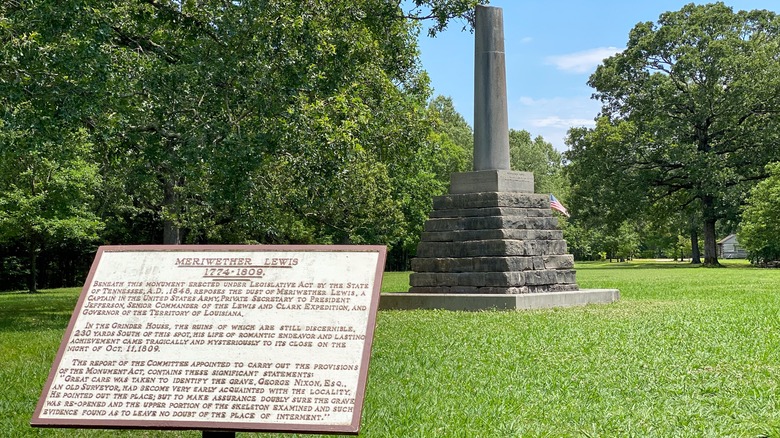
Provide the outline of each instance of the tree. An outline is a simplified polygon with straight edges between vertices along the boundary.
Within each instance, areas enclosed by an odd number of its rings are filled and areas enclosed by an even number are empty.
[[[0,135],[0,196],[0,241],[13,242],[22,242],[27,252],[29,269],[28,289],[32,294],[38,291],[38,254],[49,245],[59,242],[94,242],[102,224],[92,209],[93,198],[99,183],[97,168],[82,157],[90,157],[90,145],[79,132],[71,133],[57,140],[42,140],[41,136],[32,133],[28,138],[24,133],[3,131]]]
[[[417,238],[431,199],[444,185],[438,178],[445,168],[460,167],[464,154],[450,143],[439,141],[432,131],[428,81],[417,59],[416,37],[423,21],[431,22],[430,35],[444,29],[452,19],[468,18],[478,0],[420,0],[407,4],[370,0],[275,0],[260,2],[145,0],[118,2],[103,0],[20,0],[0,4],[0,97],[4,111],[0,135],[27,141],[3,151],[9,171],[0,177],[8,181],[18,180],[10,163],[28,153],[54,164],[49,170],[72,176],[71,217],[97,221],[93,231],[104,223],[103,243],[209,242],[251,243],[381,243],[409,248]],[[11,211],[2,212],[9,237]]]
[[[97,103],[101,88],[90,80],[91,75],[100,76],[104,71],[96,60],[89,29],[69,22],[67,14],[52,6],[28,9],[24,2],[4,2],[0,8],[0,138],[0,241],[23,246],[27,254],[28,290],[36,293],[38,286],[38,256],[49,246],[69,242],[74,254],[80,246],[93,244],[103,224],[94,212],[94,197],[100,184],[87,125],[101,117]],[[40,22],[49,21],[51,26],[39,26]]]
[[[108,69],[106,93],[101,96],[113,118],[100,128],[101,164],[106,181],[107,201],[100,207],[105,217],[152,215],[161,228],[164,243],[195,242],[213,240],[330,242],[361,241],[372,224],[384,231],[403,227],[388,221],[395,216],[388,211],[406,199],[395,190],[389,198],[384,188],[398,187],[390,182],[393,161],[403,162],[423,145],[428,132],[418,125],[426,116],[422,107],[428,96],[427,80],[417,66],[415,39],[417,27],[409,20],[433,20],[435,29],[443,29],[449,20],[474,6],[477,1],[417,2],[408,14],[391,2],[359,1],[292,1],[248,2],[148,0],[122,3],[73,0],[71,20],[100,31],[93,43],[104,51]],[[350,203],[345,215],[344,201],[363,199],[366,203]],[[249,199],[262,202],[266,209],[246,204]],[[395,233],[376,232],[391,241]],[[370,187],[384,187],[373,191],[359,190]],[[409,166],[398,166],[402,175]],[[431,14],[420,15],[427,7]],[[115,178],[122,171],[127,177]]]
[[[570,220],[558,222],[563,232],[564,238],[567,244],[567,251],[573,255],[574,259],[578,261],[587,260],[598,260],[600,257],[600,245],[603,240],[597,228],[591,227],[585,227],[576,221]]]
[[[440,157],[439,163],[441,167],[437,172],[440,180],[448,182],[451,173],[471,171],[473,159],[473,131],[461,114],[457,112],[451,97],[437,96],[429,104],[429,119],[432,125],[431,141],[438,145]]]
[[[412,224],[410,201],[418,199],[399,189],[415,190],[432,161],[425,160],[429,129],[422,122],[426,119],[427,81],[417,64],[414,20],[434,19],[436,29],[443,29],[449,20],[473,8],[476,1],[415,2],[416,9],[406,15],[394,2],[344,1],[274,1],[258,3],[212,1],[188,2],[146,1],[128,8],[114,8],[120,18],[105,16],[118,38],[116,50],[129,59],[123,72],[128,89],[114,93],[117,100],[137,89],[146,92],[125,102],[129,110],[123,140],[126,160],[120,165],[139,177],[135,190],[150,208],[159,205],[167,242],[224,240],[323,243],[367,242],[395,244]],[[418,15],[427,7],[431,14]]]
[[[637,24],[630,33],[627,49],[607,59],[588,80],[603,105],[595,130],[573,130],[570,137],[573,184],[578,195],[591,197],[594,213],[607,205],[614,206],[608,214],[631,217],[651,205],[660,205],[668,210],[699,211],[702,218],[704,241],[704,264],[717,266],[716,223],[721,218],[734,217],[750,186],[766,176],[764,165],[779,158],[777,145],[780,132],[780,61],[780,18],[770,11],[735,11],[721,3],[705,5],[686,5],[680,11],[663,13],[656,24],[649,22]]]
[[[608,249],[608,259],[617,258],[621,260],[632,259],[638,251],[640,246],[639,237],[635,225],[629,222],[624,222],[619,228],[606,235],[606,246]]]
[[[510,163],[512,169],[518,171],[526,171],[534,173],[534,192],[539,193],[552,193],[564,201],[568,199],[568,184],[563,174],[563,159],[561,153],[555,150],[551,143],[545,141],[542,136],[537,136],[532,140],[529,131],[509,129]]]
[[[780,163],[772,163],[767,168],[770,176],[756,185],[751,191],[743,211],[741,225],[738,235],[740,244],[746,249],[752,262],[762,264],[780,260]]]

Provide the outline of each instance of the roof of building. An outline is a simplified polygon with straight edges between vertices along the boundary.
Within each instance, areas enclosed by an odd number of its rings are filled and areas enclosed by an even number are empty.
[[[717,244],[732,243],[738,243],[736,234],[729,234],[729,235],[718,241]]]

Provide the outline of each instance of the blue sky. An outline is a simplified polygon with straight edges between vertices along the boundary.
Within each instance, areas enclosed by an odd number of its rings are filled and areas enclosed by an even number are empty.
[[[489,5],[503,8],[505,40],[509,126],[515,130],[526,129],[534,137],[540,135],[561,151],[566,149],[564,141],[567,130],[573,126],[592,126],[600,108],[598,101],[590,99],[593,90],[587,84],[587,79],[604,57],[610,56],[625,47],[629,32],[638,22],[656,21],[662,12],[678,10],[691,1],[679,0],[492,0]],[[419,45],[423,67],[429,74],[435,95],[451,96],[457,110],[473,127],[473,33],[463,29],[463,22],[453,22],[446,31],[433,38],[428,37],[425,27],[420,33]],[[735,10],[765,9],[780,12],[780,5],[776,0],[730,0],[724,2]]]

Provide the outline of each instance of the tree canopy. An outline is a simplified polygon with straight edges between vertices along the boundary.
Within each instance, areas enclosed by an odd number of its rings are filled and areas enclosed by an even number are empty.
[[[444,189],[440,170],[463,160],[463,152],[445,145],[433,129],[434,112],[427,108],[430,89],[417,57],[416,36],[426,21],[433,36],[455,18],[467,20],[478,0],[417,0],[411,3],[370,0],[321,0],[217,1],[136,0],[124,2],[103,0],[22,0],[0,3],[0,154],[4,158],[0,185],[0,243],[14,246],[26,241],[32,265],[47,236],[57,235],[94,243],[373,243],[412,249],[432,195]]]
[[[718,263],[715,237],[717,220],[735,217],[750,187],[766,176],[765,165],[779,158],[780,115],[780,17],[769,11],[734,11],[722,3],[704,5],[687,4],[680,11],[663,13],[657,22],[638,23],[630,32],[626,50],[603,61],[589,81],[603,107],[595,129],[572,129],[569,138],[572,182],[577,204],[583,206],[582,215],[604,215],[614,221],[640,215],[653,207],[656,212],[684,211],[701,215],[705,243],[704,263],[714,265]]]

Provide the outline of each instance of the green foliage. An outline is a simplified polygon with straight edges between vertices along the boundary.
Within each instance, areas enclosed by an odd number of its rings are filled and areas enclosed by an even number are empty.
[[[621,121],[613,124],[601,118],[594,129],[582,128],[572,128],[568,134],[567,143],[571,149],[565,154],[570,161],[566,169],[572,185],[572,200],[571,211],[574,216],[595,226],[601,223],[606,223],[616,227],[628,218],[637,216],[647,207],[646,203],[641,202],[646,192],[644,182],[630,174],[632,154],[636,154],[634,145],[626,140],[636,134],[632,123]]]
[[[562,228],[569,252],[579,261],[598,260],[605,258],[610,260],[615,259],[627,260],[638,256],[642,245],[642,235],[637,224],[628,220],[615,227],[608,225],[583,227],[577,220],[564,221]]]
[[[72,239],[95,239],[100,223],[89,207],[99,182],[96,166],[83,158],[91,155],[91,146],[79,133],[58,140],[39,143],[40,139],[33,136],[23,138],[4,135],[0,142],[0,194],[0,239],[11,242],[18,239],[38,242]]]
[[[0,122],[5,185],[0,191],[6,209],[0,218],[0,233],[9,240],[29,242],[32,255],[41,250],[40,240],[79,242],[81,247],[90,246],[103,225],[100,240],[105,243],[381,243],[412,253],[433,195],[445,189],[449,172],[464,167],[463,122],[451,107],[426,108],[430,92],[427,77],[418,65],[416,38],[422,20],[433,21],[432,34],[444,28],[450,20],[468,16],[477,0],[417,1],[405,13],[397,3],[365,0],[226,2],[220,0],[115,2],[101,0],[37,1],[22,0],[0,4],[0,101],[4,107]],[[48,192],[34,194],[22,171],[48,181]],[[46,204],[46,222],[21,224],[22,217]],[[46,239],[31,235],[40,228]]]
[[[463,28],[472,28],[474,19],[473,14],[476,5],[489,3],[489,0],[411,0],[413,5],[412,10],[404,14],[405,17],[412,20],[433,20],[433,24],[428,28],[428,35],[433,37],[439,32],[444,30],[453,19],[458,18],[463,18],[466,22]]]
[[[442,180],[448,180],[451,173],[458,172],[463,172],[471,170],[473,161],[473,130],[460,113],[456,112],[452,98],[443,96],[437,96],[429,103],[430,121],[433,125],[432,132],[432,142],[437,144],[441,157],[438,161],[441,167],[436,170],[437,176]]]
[[[112,96],[117,100],[137,88],[148,92],[128,101],[127,125],[121,131],[129,143],[113,144],[131,152],[111,166],[133,169],[130,190],[139,207],[155,211],[166,230],[166,241],[215,242],[383,243],[393,246],[404,240],[417,220],[420,190],[427,190],[436,160],[431,160],[424,107],[428,94],[427,80],[417,67],[414,27],[386,5],[370,1],[291,2],[276,1],[261,5],[214,2],[183,3],[180,8],[162,4],[142,5],[143,21],[137,18],[138,11],[119,8],[118,13],[126,14],[116,51],[131,57],[123,70],[127,91],[116,88]],[[153,50],[131,50],[150,26],[154,29]]]
[[[766,167],[771,176],[756,185],[751,191],[742,214],[741,228],[738,235],[740,244],[748,251],[751,261],[761,264],[780,260],[780,163],[774,163]]]
[[[639,250],[640,242],[639,236],[634,225],[630,223],[626,222],[621,225],[613,239],[607,239],[607,247],[611,249],[617,258],[626,259],[630,259],[636,256]]]
[[[63,13],[46,5],[28,10],[27,2],[5,2],[0,8],[0,98],[0,232],[0,243],[23,245],[29,264],[28,289],[33,293],[37,290],[38,271],[37,261],[39,253],[50,246],[65,242],[87,245],[95,241],[103,223],[94,211],[94,197],[100,184],[98,169],[93,160],[93,145],[88,131],[96,116],[95,98],[98,92],[89,79],[90,75],[101,76],[101,71],[94,60],[95,51],[91,44],[92,35],[79,25],[68,22]],[[39,26],[40,22],[50,22],[50,26]]]
[[[567,252],[573,255],[575,261],[581,261],[596,260],[600,259],[601,245],[602,240],[601,234],[595,227],[584,227],[577,221],[567,220],[559,222],[565,240],[567,244]]]
[[[563,159],[561,154],[555,150],[551,143],[544,140],[542,136],[537,136],[532,141],[530,132],[523,130],[517,131],[511,128],[509,132],[510,156],[511,170],[532,172],[534,176],[534,192],[539,193],[552,193],[559,199],[563,201],[568,200],[568,183],[563,174]]]
[[[775,92],[780,86],[780,18],[768,11],[735,12],[721,2],[707,5],[686,5],[680,11],[663,13],[657,23],[639,23],[630,33],[627,47],[623,52],[605,60],[588,81],[603,104],[601,117],[594,130],[576,129],[569,133],[571,175],[575,198],[583,199],[590,210],[577,213],[592,217],[600,212],[616,223],[627,217],[636,218],[652,206],[658,211],[700,212],[704,232],[705,263],[717,264],[715,241],[717,220],[734,218],[750,187],[764,176],[764,165],[778,159],[777,143],[780,133],[780,96]]]
[[[410,256],[414,255],[426,220],[431,209],[431,197],[446,193],[449,185],[451,173],[467,171],[471,167],[473,148],[473,135],[470,127],[455,109],[450,98],[438,96],[429,102],[424,113],[408,112],[406,125],[390,136],[399,139],[408,146],[401,146],[410,153],[397,155],[404,158],[391,167],[390,175],[395,189],[394,195],[401,200],[400,209],[404,217],[403,227],[398,244],[392,247],[389,257],[389,264],[393,269],[404,270],[409,268]],[[417,145],[412,141],[416,137]]]

